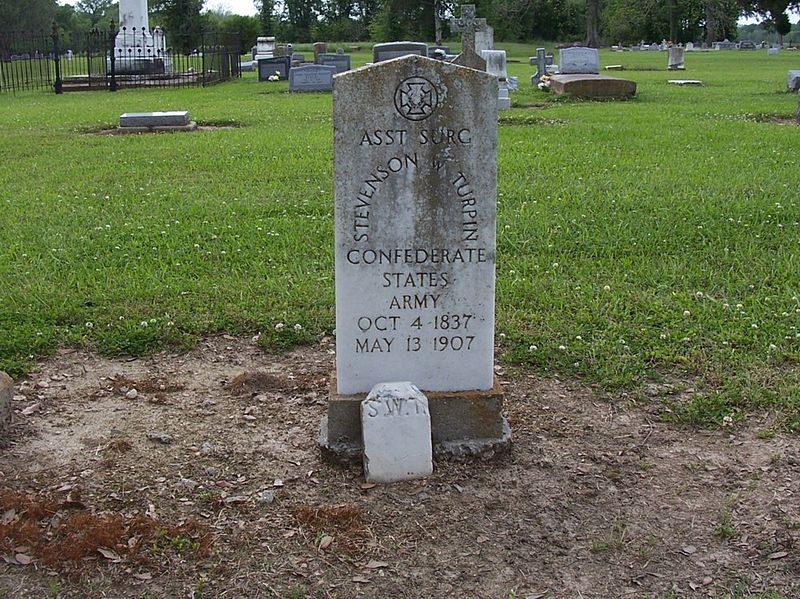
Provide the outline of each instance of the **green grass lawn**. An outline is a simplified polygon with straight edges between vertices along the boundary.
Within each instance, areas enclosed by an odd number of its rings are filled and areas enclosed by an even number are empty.
[[[624,64],[622,75],[638,82],[638,98],[625,102],[586,102],[553,97],[530,86],[532,46],[497,44],[510,52],[509,74],[520,78],[512,109],[501,114],[499,152],[497,330],[507,358],[541,374],[578,377],[601,388],[640,390],[645,382],[678,379],[696,390],[692,400],[673,407],[673,417],[707,426],[767,408],[784,428],[800,429],[800,127],[772,123],[771,117],[793,117],[798,99],[784,91],[787,69],[800,67],[800,51],[768,58],[766,51],[687,53],[685,74],[667,73],[667,53],[601,53],[601,64]],[[271,348],[309,341],[334,329],[332,205],[332,123],[330,94],[288,95],[286,83],[258,83],[253,72],[240,81],[199,89],[72,93],[59,96],[43,92],[0,95],[0,368],[18,375],[60,345],[90,345],[107,354],[139,354],[167,346],[188,346],[205,333],[255,334]],[[193,118],[205,124],[238,124],[237,128],[190,134],[99,136],[92,132],[116,124],[122,111],[188,109]],[[670,77],[703,79],[705,88],[680,88],[665,84]],[[353,62],[362,65],[370,57],[366,43]]]

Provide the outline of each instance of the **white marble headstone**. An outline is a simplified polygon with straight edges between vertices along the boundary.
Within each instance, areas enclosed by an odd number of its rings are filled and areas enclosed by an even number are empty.
[[[599,55],[597,49],[584,47],[570,47],[561,49],[559,53],[560,57],[559,68],[560,74],[599,74]]]
[[[417,387],[407,381],[377,384],[361,404],[361,411],[365,476],[367,481],[383,483],[426,477],[432,473],[432,453],[431,424],[427,398]]]
[[[426,391],[489,390],[493,383],[497,124],[498,78],[487,73],[414,55],[339,74],[334,79],[334,116],[336,351],[337,393],[344,395],[366,392],[379,382],[405,380]]]

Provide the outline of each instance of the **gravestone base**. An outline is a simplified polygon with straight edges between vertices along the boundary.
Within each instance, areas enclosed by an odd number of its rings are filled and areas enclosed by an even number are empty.
[[[567,94],[579,97],[593,99],[623,99],[633,97],[636,92],[636,82],[597,74],[560,74],[551,77],[550,90],[559,95]]]
[[[509,449],[511,444],[511,432],[507,421],[502,413],[504,397],[499,381],[495,378],[493,388],[485,391],[437,392],[423,391],[428,400],[434,456],[463,458],[478,457],[489,458],[503,453]],[[363,452],[361,420],[361,402],[366,399],[367,393],[344,395],[336,393],[336,372],[331,374],[331,386],[328,413],[322,420],[318,442],[325,456],[337,462],[358,462],[362,460]]]
[[[190,121],[187,125],[161,126],[121,126],[111,131],[116,134],[158,133],[177,132],[188,132],[197,130],[198,127],[196,121]]]

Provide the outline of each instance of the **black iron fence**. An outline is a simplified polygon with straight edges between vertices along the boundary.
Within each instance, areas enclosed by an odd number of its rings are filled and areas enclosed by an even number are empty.
[[[0,33],[0,92],[15,92],[21,90],[52,90],[56,92],[82,90],[115,90],[127,87],[179,87],[208,85],[240,76],[240,38],[238,34],[208,32],[169,34],[157,27],[152,30],[111,28],[105,29],[96,28],[81,35],[64,35],[54,28],[52,32],[26,32]]]

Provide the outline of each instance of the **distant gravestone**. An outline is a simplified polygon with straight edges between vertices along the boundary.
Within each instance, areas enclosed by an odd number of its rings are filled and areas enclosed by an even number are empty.
[[[694,51],[694,46],[693,42],[687,42],[685,48],[686,51],[689,52]]]
[[[275,46],[275,38],[271,36],[267,37],[257,37],[257,43],[254,50],[253,57],[253,61],[257,62],[258,60],[266,58],[271,58],[274,56]]]
[[[332,91],[332,86],[333,77],[337,72],[336,66],[331,65],[319,65],[309,64],[291,68],[289,72],[289,92],[305,92]]]
[[[682,86],[703,86],[703,82],[700,80],[693,80],[678,79],[674,80],[668,80],[668,84]]]
[[[303,54],[297,53],[292,53],[291,56],[291,61],[293,65],[296,64],[301,64],[305,62],[305,57]]]
[[[536,57],[530,57],[529,60],[530,64],[537,67],[537,71],[531,78],[531,84],[536,86],[540,83],[543,76],[547,74],[546,53],[546,48],[537,48],[537,53]]]
[[[502,417],[502,393],[493,376],[497,125],[497,78],[489,74],[421,56],[408,56],[337,75],[333,94],[335,203],[336,369],[327,416],[322,429],[321,446],[340,456],[362,440],[360,406],[365,394],[380,382],[409,381],[428,396],[433,443],[445,446],[463,441],[462,449],[508,444],[509,433]]]
[[[599,54],[596,48],[578,47],[568,47],[560,50],[559,65],[560,74],[599,74]]]
[[[180,127],[189,125],[189,115],[188,111],[167,111],[165,112],[151,112],[125,113],[120,116],[119,125],[122,128],[130,127],[134,128],[165,127]]]
[[[499,87],[498,92],[498,110],[510,109],[510,100],[507,82],[506,52],[503,50],[484,50],[482,56],[486,63],[486,72],[490,73],[498,78]]]
[[[314,62],[319,65],[319,56],[322,54],[327,53],[327,44],[324,42],[317,42],[312,45],[312,49],[314,54]]]
[[[10,420],[12,412],[12,403],[14,388],[12,378],[4,372],[0,371],[0,431],[1,433]]]
[[[493,49],[493,28],[487,25],[485,29],[476,31],[475,36],[475,52],[481,56],[483,51]]]
[[[279,44],[274,47],[273,56],[276,57],[281,57],[290,55],[289,47],[284,44]]]
[[[800,90],[800,70],[789,70],[787,78],[787,87],[788,91],[796,92]]]
[[[476,50],[476,33],[480,31],[484,31],[487,27],[485,18],[475,18],[475,6],[470,4],[465,4],[461,6],[461,16],[451,18],[450,25],[452,31],[461,33],[461,52],[452,62],[457,65],[478,70],[485,70],[486,66],[485,61]]]
[[[768,49],[768,56],[772,56],[780,54],[779,53],[780,49],[776,47],[773,47]]]
[[[431,421],[427,397],[410,382],[376,384],[361,405],[361,416],[363,436],[365,478],[367,482],[386,483],[429,476],[433,472],[432,456]]]
[[[375,44],[373,47],[373,63],[376,63],[408,55],[414,55],[427,56],[427,45],[419,42],[401,41],[399,42],[391,42]]]
[[[339,53],[333,54],[329,53],[319,54],[318,60],[320,65],[332,66],[336,67],[336,72],[339,73],[345,72],[351,70],[351,59],[350,55]]]
[[[258,81],[268,81],[271,76],[277,74],[281,80],[286,80],[291,67],[291,60],[289,56],[277,56],[272,58],[260,59],[258,62]]]
[[[668,50],[668,70],[681,70],[685,69],[685,52],[684,48],[672,46]]]

